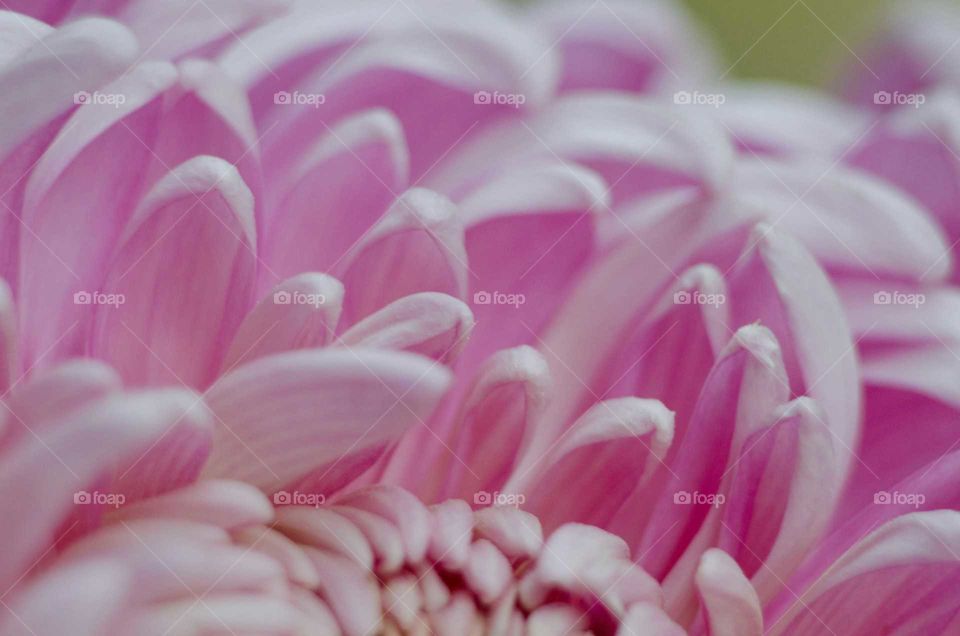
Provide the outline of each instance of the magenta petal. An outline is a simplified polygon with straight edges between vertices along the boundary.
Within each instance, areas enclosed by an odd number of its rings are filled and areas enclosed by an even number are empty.
[[[114,364],[126,381],[137,384],[175,383],[202,388],[213,379],[228,345],[250,303],[253,289],[256,241],[251,194],[234,167],[220,159],[199,156],[171,171],[146,197],[126,229],[99,298],[92,348],[94,354]]]

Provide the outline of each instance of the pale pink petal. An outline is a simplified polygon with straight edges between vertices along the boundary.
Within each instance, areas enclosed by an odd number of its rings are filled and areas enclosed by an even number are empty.
[[[386,519],[395,525],[399,532],[403,542],[406,559],[412,563],[420,562],[426,555],[429,545],[433,521],[429,512],[415,496],[399,488],[384,489],[380,488],[371,488],[347,494],[337,500],[338,505],[344,505],[374,513]]]
[[[51,368],[37,372],[14,388],[5,400],[11,416],[15,436],[26,434],[55,422],[60,418],[93,401],[119,390],[121,386],[120,378],[110,367],[98,361],[86,360],[73,360]]]
[[[549,387],[549,371],[543,357],[529,346],[499,351],[493,355],[476,374],[463,398],[449,420],[431,423],[439,432],[426,427],[418,428],[402,442],[392,460],[388,475],[393,474],[418,492],[441,489],[439,496],[456,496],[472,501],[482,490],[496,490],[505,483],[528,441],[533,423],[546,403]],[[448,442],[439,443],[438,436],[451,436]],[[444,474],[442,481],[438,481],[437,472]],[[425,447],[430,449],[431,455],[425,455]]]
[[[57,536],[58,525],[79,507],[73,502],[87,503],[80,493],[102,475],[119,467],[124,460],[139,455],[166,431],[196,400],[190,393],[170,390],[104,398],[69,416],[35,436],[24,437],[15,448],[10,449],[0,470],[3,483],[11,485],[0,502],[4,518],[16,518],[21,521],[5,536],[8,549],[0,561],[0,579],[8,584],[18,577]]]
[[[95,308],[85,298],[99,291],[116,244],[146,186],[145,175],[153,159],[151,146],[156,140],[162,104],[162,95],[174,82],[176,73],[168,63],[140,64],[123,77],[101,89],[102,95],[120,100],[112,104],[87,101],[72,114],[30,174],[25,191],[20,255],[21,263],[19,286],[22,324],[31,326],[24,333],[24,354],[28,364],[33,364],[40,355],[56,358],[84,353],[84,342],[88,339]]]
[[[744,442],[742,454],[730,468],[736,472],[724,509],[725,520],[718,545],[737,560],[746,575],[750,577],[762,602],[769,600],[784,584],[826,531],[838,499],[841,481],[832,438],[816,405],[808,398],[798,398],[779,411],[772,425],[756,432]]]
[[[530,466],[527,473],[516,474],[505,488],[507,492],[521,492],[526,495],[525,508],[537,515],[548,531],[567,521],[576,521],[604,527],[631,493],[648,487],[646,483],[662,463],[673,437],[673,414],[658,401],[635,398],[619,398],[598,403],[577,420],[547,457]],[[599,491],[605,493],[601,498],[594,495]]]
[[[176,168],[159,182],[141,204],[124,233],[103,288],[109,302],[98,305],[92,348],[95,355],[114,364],[126,381],[136,384],[172,382],[203,388],[213,379],[228,345],[250,305],[254,279],[256,239],[252,195],[233,166],[215,157],[197,157]]]
[[[665,92],[668,87],[700,86],[719,75],[707,35],[701,32],[679,4],[661,1],[632,2],[628,0],[610,0],[600,3],[569,1],[563,2],[540,2],[531,13],[530,18],[540,24],[557,40],[563,62],[561,89],[567,91],[586,89],[607,89],[634,92]]]
[[[0,136],[0,200],[5,206],[0,213],[0,275],[16,290],[18,279],[18,257],[21,228],[22,200],[27,175],[66,119],[66,114],[89,94],[125,72],[134,61],[138,47],[131,33],[119,24],[100,19],[82,19],[55,31],[37,30],[28,17],[19,23],[33,41],[20,52],[10,51],[11,59],[0,70],[0,81],[6,86],[18,86],[19,90],[6,90],[0,96],[0,118],[4,123]],[[15,41],[21,43],[25,34],[21,30]],[[64,63],[64,58],[69,58],[76,69]]]
[[[873,173],[912,196],[934,216],[947,235],[947,244],[953,246],[960,237],[960,209],[957,204],[959,190],[956,181],[958,166],[957,152],[960,147],[960,129],[957,125],[957,117],[960,112],[960,98],[955,89],[945,89],[928,94],[921,110],[907,105],[894,112],[871,132],[846,159],[853,165]],[[934,277],[949,269],[952,262],[951,254],[942,246],[935,251],[931,250],[930,257],[936,259],[931,266],[930,276]]]
[[[938,510],[904,515],[879,527],[832,564],[820,578],[797,597],[793,594],[781,606],[785,611],[771,615],[767,625],[770,634],[795,634],[818,633],[823,629],[858,636],[881,633],[885,630],[891,633],[941,633],[958,611],[958,600],[953,592],[960,578],[956,555],[960,547],[960,514],[952,510]]]
[[[760,636],[763,632],[763,620],[760,603],[752,586],[737,564],[727,553],[717,549],[710,549],[702,556],[696,575],[696,585],[702,601],[707,627],[706,633],[712,636]]]
[[[148,183],[152,185],[177,166],[199,155],[208,155],[218,157],[234,165],[244,182],[253,194],[258,213],[262,214],[263,189],[258,138],[247,98],[242,89],[223,69],[208,61],[188,58],[177,66],[178,83],[166,95],[164,112],[156,142],[153,147],[153,158]],[[257,233],[263,232],[258,218]]]
[[[436,505],[431,508],[434,523],[429,550],[430,559],[443,563],[446,568],[456,571],[464,568],[469,557],[469,549],[472,538],[475,521],[474,516],[468,504],[462,500],[456,499],[451,499]]]
[[[364,636],[374,632],[380,621],[382,607],[378,586],[368,573],[346,558],[319,550],[307,550],[314,561],[321,576],[318,592],[326,601],[337,618],[345,636]]]
[[[293,540],[302,545],[314,547],[339,554],[352,560],[363,570],[372,570],[374,563],[374,556],[371,546],[360,529],[348,519],[332,509],[317,509],[295,506],[277,507],[275,527]]]
[[[146,53],[155,58],[168,59],[177,57],[221,41],[233,42],[241,32],[269,18],[282,14],[290,4],[290,0],[205,0],[199,4],[186,0],[173,0],[159,4],[148,0],[128,0],[116,13],[116,18],[133,29]],[[76,11],[85,10],[84,3],[95,0],[80,0]]]
[[[280,91],[325,97],[319,107],[278,104],[258,123],[265,129],[279,122],[267,141],[267,157],[287,152],[297,154],[327,126],[329,122],[370,107],[388,108],[402,123],[410,147],[411,173],[415,181],[431,171],[433,165],[464,139],[497,119],[512,118],[518,111],[531,109],[544,103],[551,93],[556,79],[551,67],[555,61],[549,43],[530,30],[523,30],[494,3],[465,2],[455,16],[440,3],[427,2],[414,5],[383,3],[372,25],[368,22],[354,46],[348,45],[339,52],[335,63],[314,67],[309,59],[285,59],[288,54],[298,55],[309,51],[295,50],[278,51],[281,47],[269,46],[270,53],[280,53],[281,59],[271,60],[272,67],[279,67],[281,73],[266,77],[267,86],[254,86],[254,104]],[[495,93],[506,97],[495,101],[492,97]],[[526,72],[539,63],[538,72]],[[317,45],[330,41],[322,36]],[[286,36],[275,31],[272,38]],[[423,37],[424,28],[433,37]],[[284,62],[291,62],[292,69],[285,68]]]
[[[778,156],[829,156],[838,155],[852,148],[866,132],[869,122],[864,114],[834,98],[812,89],[783,83],[747,82],[723,87],[724,104],[716,109],[716,116],[727,129],[736,145],[747,153]]]
[[[27,14],[26,7],[19,7],[21,0],[15,0],[6,4],[6,10],[0,11],[0,62],[0,66],[4,66],[12,61],[19,55],[37,43],[37,40],[47,36],[55,30],[49,24],[50,20],[36,19]],[[23,3],[36,4],[30,0],[23,0]],[[57,3],[62,3],[62,0],[52,0]]]
[[[650,630],[658,636],[684,636],[688,633],[670,618],[668,614],[654,604],[646,603],[637,603],[630,608],[617,631],[616,636],[634,636],[642,633],[646,630]]]
[[[667,467],[660,471],[657,488],[638,491],[624,503],[610,525],[611,529],[634,542],[634,549],[644,555],[643,566],[656,576],[664,576],[684,557],[688,569],[695,568],[702,548],[692,546],[686,555],[679,553],[698,532],[714,532],[713,527],[701,531],[701,525],[713,514],[716,497],[724,494],[730,477],[726,469],[750,434],[766,424],[774,409],[787,399],[788,391],[778,342],[768,330],[757,324],[740,328],[720,356],[705,382],[688,427],[682,437],[675,436]],[[691,593],[689,577],[679,576],[677,581],[687,594]],[[678,589],[673,595],[679,601],[681,595]]]
[[[349,252],[337,269],[346,289],[344,305],[344,320],[350,325],[397,299],[414,293],[428,291],[442,292],[461,299],[466,297],[468,266],[463,240],[463,227],[455,206],[446,198],[428,190],[412,189],[400,196],[383,217]]]
[[[526,122],[509,121],[462,145],[431,174],[427,184],[444,192],[480,166],[511,166],[558,157],[590,168],[604,179],[611,189],[612,200],[616,205],[639,195],[684,186],[692,186],[710,192],[720,191],[729,177],[735,150],[719,124],[708,119],[664,108],[647,100],[625,93],[583,91],[562,97]]]
[[[284,281],[268,292],[256,306],[248,313],[240,325],[224,359],[223,370],[228,371],[242,364],[274,353],[325,346],[333,340],[342,307],[343,287],[336,279],[323,274],[307,272]]]
[[[739,162],[735,178],[739,204],[762,211],[778,229],[787,230],[804,244],[826,270],[844,272],[865,272],[875,278],[887,277],[918,280],[938,280],[946,277],[952,269],[947,240],[943,232],[917,203],[897,189],[870,175],[841,167],[827,171],[817,160],[785,161],[758,159]]]
[[[509,562],[503,554],[491,543],[485,539],[480,539],[470,544],[470,554],[463,571],[463,576],[469,588],[475,592],[481,603],[490,604],[502,594],[513,580],[513,572]]]
[[[273,528],[261,526],[252,526],[233,533],[233,539],[235,543],[257,550],[271,557],[283,566],[290,581],[306,589],[314,589],[320,582],[319,576],[313,563],[303,550],[293,541]]]
[[[279,563],[259,552],[230,544],[226,537],[221,541],[215,542],[198,539],[180,531],[185,526],[184,522],[160,521],[127,521],[110,526],[75,543],[64,554],[65,559],[82,560],[94,557],[119,559],[132,570],[137,583],[131,592],[136,602],[149,603],[172,600],[179,597],[239,590],[264,593],[276,588],[283,581],[284,573]]]
[[[96,636],[108,632],[123,610],[127,595],[132,583],[130,574],[119,562],[105,559],[88,561],[57,567],[31,582],[29,586],[15,592],[4,603],[4,608],[0,613],[0,629],[6,636],[57,636],[68,633],[80,636]]]
[[[521,509],[509,506],[492,506],[478,510],[475,514],[475,531],[477,536],[488,539],[501,552],[510,559],[535,558],[540,554],[543,543],[543,532],[540,521],[535,515]]]
[[[774,333],[782,346],[784,361],[793,395],[810,394],[821,406],[840,451],[835,459],[843,466],[842,475],[847,475],[854,461],[853,449],[859,440],[862,397],[858,385],[859,374],[854,342],[836,292],[817,263],[799,243],[768,225],[760,224],[749,239],[749,247],[730,276],[730,287],[734,302],[735,323],[744,324],[760,321]]]
[[[596,251],[596,226],[609,201],[605,183],[594,172],[550,159],[510,168],[487,178],[457,202],[466,225],[465,243],[470,271],[470,297],[479,327],[473,336],[467,356],[474,367],[496,349],[532,342],[534,333],[539,333],[564,299],[575,276]],[[478,176],[474,171],[464,175],[475,181]]]
[[[299,157],[288,150],[275,161],[266,162],[270,198],[266,205],[265,233],[262,250],[267,269],[263,272],[261,286],[272,286],[276,281],[272,276],[287,277],[306,271],[327,271],[340,264],[350,250],[386,211],[398,194],[408,186],[408,155],[401,126],[392,114],[382,109],[374,109],[352,115],[324,130],[315,143]]]
[[[447,363],[455,360],[471,335],[474,319],[469,307],[454,297],[434,292],[423,292],[404,297],[397,300],[353,325],[336,340],[339,345],[352,348],[363,347],[409,351]]]
[[[148,518],[178,519],[215,525],[229,530],[234,528],[269,522],[274,514],[269,502],[259,490],[241,482],[221,480],[203,480],[189,486],[125,506],[117,512],[116,517],[125,520]]]
[[[126,71],[134,63],[137,52],[137,42],[132,33],[119,23],[99,18],[86,18],[72,23],[54,31],[37,35],[34,42],[0,70],[0,83],[6,86],[19,86],[17,91],[4,91],[0,100],[0,119],[5,122],[0,135],[0,155],[6,155],[38,127],[75,106],[75,94],[85,91],[91,93]]]
[[[8,285],[0,278],[0,391],[5,396],[13,384],[18,381],[20,377],[21,361],[19,351],[19,342],[17,326],[17,313],[12,294]]]
[[[330,495],[358,473],[342,475],[330,472],[342,460],[349,465],[351,456],[380,451],[393,445],[405,430],[428,417],[449,383],[449,373],[442,367],[412,354],[394,352],[335,350],[307,350],[273,355],[252,362],[225,375],[205,397],[218,422],[213,454],[204,471],[206,475],[237,478],[269,491],[311,476],[309,491]]]
[[[212,593],[200,602],[191,597],[149,606],[122,627],[130,633],[162,635],[173,631],[196,634],[213,634],[218,636],[230,634],[273,634],[285,636],[295,634],[302,625],[303,618],[291,601],[259,594],[237,592],[233,594],[220,594]]]

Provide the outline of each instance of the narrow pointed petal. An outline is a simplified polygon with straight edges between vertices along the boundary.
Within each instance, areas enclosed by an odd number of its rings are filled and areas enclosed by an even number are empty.
[[[92,348],[95,355],[114,364],[126,381],[134,384],[181,383],[196,387],[206,387],[220,367],[225,350],[250,304],[254,279],[256,239],[251,194],[234,167],[214,157],[197,157],[175,169],[154,187],[135,214],[124,234],[102,291],[117,302],[98,305]]]
[[[355,245],[339,268],[346,291],[343,319],[350,325],[397,299],[418,292],[437,291],[462,299],[466,297],[468,266],[463,240],[463,227],[454,205],[445,197],[424,189],[413,189],[402,195],[378,223]]]
[[[99,18],[85,18],[72,23],[38,38],[10,63],[0,69],[0,81],[3,85],[20,87],[15,91],[4,91],[0,101],[0,118],[4,123],[0,136],[0,155],[6,155],[38,127],[75,106],[74,94],[85,91],[91,93],[123,73],[134,63],[138,48],[136,39],[130,31],[119,23]]]
[[[468,306],[454,297],[434,292],[423,292],[398,299],[349,328],[338,340],[338,344],[348,347],[365,347],[409,351],[430,357],[445,363],[455,360],[466,343],[474,324],[473,316]]]
[[[353,478],[385,449],[391,447],[408,428],[428,417],[450,381],[448,372],[442,367],[412,354],[394,352],[311,350],[277,354],[251,362],[222,377],[205,397],[218,422],[213,454],[204,471],[205,475],[241,479],[271,492],[293,482],[311,477],[309,491],[329,495]]]
[[[307,272],[285,281],[274,288],[248,313],[239,327],[224,359],[223,370],[228,371],[244,363],[275,353],[326,346],[333,340],[342,307],[343,287],[336,279],[323,274]]]
[[[267,161],[267,182],[270,186],[266,214],[263,257],[268,266],[266,281],[272,281],[272,275],[287,277],[306,271],[329,271],[341,263],[351,249],[387,210],[396,197],[408,187],[408,155],[402,127],[393,114],[381,109],[374,109],[352,115],[324,130],[316,142],[305,150],[301,158],[287,151],[276,161]]]
[[[763,620],[760,603],[753,588],[736,563],[730,556],[721,550],[712,549],[704,553],[696,574],[696,585],[702,601],[704,614],[708,626],[707,633],[711,636],[760,636],[763,632]]]
[[[22,324],[31,326],[25,330],[24,354],[28,364],[34,364],[41,355],[50,360],[83,353],[91,328],[95,306],[83,301],[99,290],[117,243],[147,185],[145,178],[149,164],[154,161],[152,147],[157,137],[164,92],[175,82],[176,70],[166,62],[140,64],[123,77],[101,89],[102,94],[122,101],[112,104],[89,101],[75,111],[37,163],[26,184],[20,252],[21,264],[19,283]],[[77,232],[83,232],[84,241],[76,241]]]

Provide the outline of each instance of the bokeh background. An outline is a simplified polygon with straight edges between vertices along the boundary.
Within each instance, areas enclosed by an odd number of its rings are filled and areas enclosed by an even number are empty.
[[[842,69],[857,63],[855,53],[860,54],[883,18],[884,10],[890,6],[890,0],[686,0],[686,4],[714,36],[716,44],[731,65],[741,57],[733,72],[740,77],[775,78],[821,84],[834,81]]]
[[[730,74],[738,77],[776,79],[822,85],[836,82],[844,70],[858,64],[856,56],[865,53],[871,36],[882,23],[885,12],[895,0],[675,0],[688,6],[692,14],[704,25],[728,64],[736,64]],[[511,0],[515,2],[530,2],[535,0]],[[950,1],[960,7],[960,0]]]

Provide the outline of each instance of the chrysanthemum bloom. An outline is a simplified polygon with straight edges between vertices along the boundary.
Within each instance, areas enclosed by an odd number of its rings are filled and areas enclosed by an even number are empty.
[[[89,2],[16,3],[0,16],[0,184],[2,191],[0,318],[0,506],[7,534],[0,572],[3,634],[715,634],[939,634],[960,630],[958,489],[956,328],[952,244],[959,235],[955,212],[949,82],[935,108],[880,115],[800,90],[710,83],[721,74],[692,25],[669,4],[563,3],[515,14],[485,3],[390,2]]]

